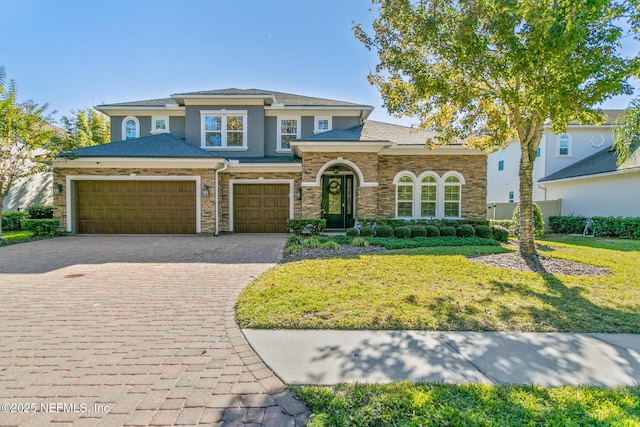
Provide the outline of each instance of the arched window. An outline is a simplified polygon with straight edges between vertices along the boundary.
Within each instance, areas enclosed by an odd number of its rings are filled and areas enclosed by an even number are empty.
[[[133,116],[128,116],[123,119],[122,126],[122,139],[125,140],[139,138],[140,136],[140,129],[139,122],[137,118]]]
[[[422,179],[421,186],[421,217],[437,217],[437,187],[438,183],[436,178],[432,176],[427,176]]]
[[[409,176],[402,176],[397,183],[397,192],[396,196],[397,206],[397,211],[396,216],[399,217],[409,218],[413,217],[414,195],[414,180]]]
[[[461,180],[456,176],[451,175],[445,179],[444,188],[444,217],[460,218],[461,194]]]

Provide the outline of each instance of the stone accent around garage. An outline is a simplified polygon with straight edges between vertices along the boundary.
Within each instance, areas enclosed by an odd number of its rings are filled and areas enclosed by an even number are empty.
[[[68,203],[66,199],[66,176],[73,176],[85,175],[98,176],[131,176],[133,173],[139,179],[144,176],[154,177],[161,176],[199,176],[201,181],[200,186],[208,185],[211,190],[208,198],[201,195],[201,233],[215,233],[215,197],[213,193],[215,186],[215,182],[214,169],[178,168],[174,169],[158,168],[72,168],[56,168],[53,172],[53,186],[60,185],[64,188],[62,193],[53,197],[54,217],[60,221],[60,226],[62,230],[66,229]]]
[[[264,184],[269,184],[269,180],[294,180],[294,194],[301,184],[300,173],[294,172],[225,172],[219,173],[219,212],[220,216],[219,225],[219,231],[222,232],[230,231],[230,199],[229,184],[230,180],[255,180],[257,184],[262,180]],[[294,214],[294,218],[299,218],[302,213],[302,202],[293,197]]]

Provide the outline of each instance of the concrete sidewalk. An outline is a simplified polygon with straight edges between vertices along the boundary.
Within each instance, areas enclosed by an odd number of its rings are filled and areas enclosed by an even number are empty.
[[[349,382],[383,383],[394,381],[505,384],[535,384],[545,386],[572,385],[620,386],[640,384],[640,334],[586,334],[540,333],[386,331],[263,330],[243,330],[248,341],[262,359],[286,384],[333,384]]]

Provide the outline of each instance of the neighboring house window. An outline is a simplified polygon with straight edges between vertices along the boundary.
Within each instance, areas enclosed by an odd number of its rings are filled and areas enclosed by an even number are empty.
[[[140,130],[139,121],[136,117],[132,116],[128,116],[123,119],[122,126],[122,139],[125,140],[139,138],[140,136]]]
[[[539,146],[536,151],[536,153],[535,157],[538,158],[541,156],[541,147]]]
[[[504,152],[499,152],[498,155],[498,169],[499,171],[503,171],[504,169]]]
[[[413,217],[413,204],[414,182],[412,178],[408,176],[402,176],[397,183],[397,217],[402,217],[409,218]]]
[[[557,155],[560,156],[571,156],[571,139],[569,135],[567,134],[560,134],[557,139],[558,143],[558,150]]]
[[[151,134],[162,133],[166,133],[170,132],[169,127],[169,116],[162,116],[160,117],[152,117],[151,124]]]
[[[435,177],[431,176],[427,176],[422,179],[421,188],[421,208],[420,217],[437,217],[437,181]]]
[[[456,176],[450,176],[445,179],[444,190],[444,217],[453,217],[457,218],[460,217],[461,193],[461,184],[460,179]]]
[[[202,147],[214,149],[247,149],[247,111],[226,111],[205,111],[201,112],[202,128]]]
[[[300,124],[301,122],[300,117],[283,117],[278,119],[278,124],[277,147],[276,151],[288,152],[291,150],[290,143],[292,140],[299,139],[301,134]]]
[[[514,193],[513,191],[509,191],[508,197],[509,199],[509,203],[513,203],[514,201]]]
[[[314,133],[319,133],[328,131],[332,129],[332,118],[330,117],[315,117]]]

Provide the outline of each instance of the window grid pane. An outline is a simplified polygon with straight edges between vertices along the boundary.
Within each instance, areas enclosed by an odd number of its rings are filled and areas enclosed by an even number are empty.
[[[460,197],[460,187],[456,186],[445,186],[445,190],[444,199],[446,201],[459,201]]]
[[[459,217],[459,202],[445,202],[444,207],[444,213],[445,217]]]
[[[136,130],[136,125],[135,121],[131,120],[128,120],[126,124],[126,139],[135,139],[137,131]]]
[[[435,217],[436,215],[436,203],[434,202],[427,202],[423,201],[421,205],[421,216],[424,217]]]
[[[413,203],[411,202],[400,202],[399,200],[398,205],[398,216],[401,217],[412,217],[413,215]]]

